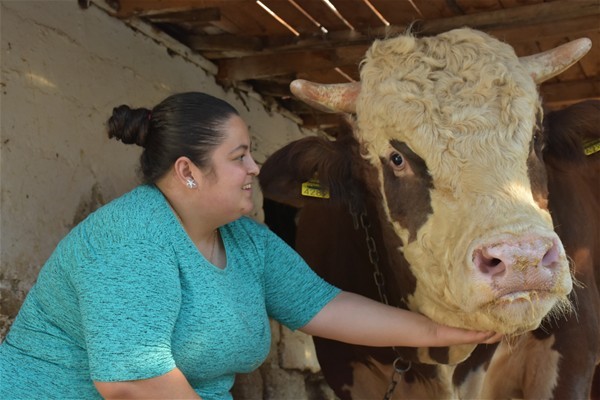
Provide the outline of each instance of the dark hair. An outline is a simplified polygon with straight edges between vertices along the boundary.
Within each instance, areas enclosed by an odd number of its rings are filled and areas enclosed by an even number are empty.
[[[200,168],[208,167],[212,150],[223,141],[225,135],[223,124],[234,115],[239,115],[236,109],[225,101],[204,93],[188,92],[173,95],[165,99],[151,110],[144,108],[133,109],[126,105],[115,107],[108,123],[108,136],[129,144],[136,144],[145,148],[139,160],[143,178],[146,183],[154,183],[167,172],[179,157],[186,156]]]

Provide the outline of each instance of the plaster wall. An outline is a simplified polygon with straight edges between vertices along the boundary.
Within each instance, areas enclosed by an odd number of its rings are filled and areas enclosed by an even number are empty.
[[[203,91],[226,100],[236,107],[251,128],[254,158],[260,163],[273,151],[288,142],[313,133],[301,130],[294,120],[266,106],[256,94],[238,91],[224,91],[210,74],[216,70],[209,62],[180,48],[169,38],[151,37],[107,15],[105,11],[93,4],[87,9],[80,9],[76,1],[2,1],[0,5],[1,71],[0,92],[0,341],[17,312],[26,294],[33,284],[40,268],[63,236],[89,213],[138,184],[137,169],[141,148],[108,139],[104,126],[114,107],[124,103],[139,107],[151,107],[170,94],[183,91]],[[304,365],[292,367],[299,373],[316,369],[311,345],[302,343],[299,348],[290,343],[290,352],[304,355]],[[269,362],[279,365],[280,351],[285,352],[286,343],[276,343]],[[257,192],[254,218],[263,220],[261,195]],[[276,339],[290,334],[285,332],[273,335]],[[254,377],[265,384],[264,374]],[[274,323],[273,329],[278,331],[282,328]]]

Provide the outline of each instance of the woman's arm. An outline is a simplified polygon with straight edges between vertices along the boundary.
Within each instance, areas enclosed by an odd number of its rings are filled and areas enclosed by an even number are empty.
[[[473,343],[493,343],[500,340],[501,335],[490,332],[473,331],[450,327],[438,324],[423,315],[383,304],[357,294],[346,292],[341,292],[316,315],[310,322],[300,329],[303,333],[353,344],[385,347],[390,346],[431,347]]]
[[[192,388],[185,377],[179,369],[176,368],[163,375],[149,379],[117,382],[94,382],[96,388],[103,398],[108,399],[146,399],[151,398],[174,399],[200,399],[200,397]]]

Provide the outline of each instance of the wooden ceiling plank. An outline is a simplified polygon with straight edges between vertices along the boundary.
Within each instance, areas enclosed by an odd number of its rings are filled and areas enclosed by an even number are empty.
[[[469,26],[474,28],[483,30],[535,24],[544,22],[546,23],[568,19],[596,15],[600,15],[600,8],[597,0],[580,0],[571,2],[559,2],[543,3],[470,15],[459,16],[449,18],[429,20],[425,20],[420,26],[419,32],[422,34],[435,34],[456,28],[462,26]]]
[[[546,23],[540,23],[516,28],[502,29],[489,29],[488,32],[501,40],[511,43],[529,42],[546,38],[567,36],[574,35],[578,37],[584,37],[587,33],[600,32],[600,17],[597,15],[593,15]]]
[[[334,3],[341,15],[359,32],[368,31],[369,29],[386,26],[369,7],[363,0],[339,0]]]
[[[313,129],[336,128],[340,126],[342,117],[340,114],[330,113],[314,113],[308,114],[302,116],[303,123],[302,126],[307,129]]]
[[[226,3],[243,3],[249,0],[117,0],[108,3],[117,4],[116,16],[119,18],[128,18],[134,16],[138,16],[142,17],[146,15],[170,10],[177,11],[219,7]]]
[[[221,20],[220,8],[204,8],[202,9],[193,9],[173,11],[173,10],[164,11],[159,13],[148,13],[144,18],[153,23],[169,23],[174,24],[181,23],[190,24],[207,23]]]
[[[551,107],[563,106],[588,99],[600,99],[600,76],[595,76],[590,79],[584,80],[564,82],[543,84],[540,88],[540,91],[545,104]]]
[[[339,67],[342,72],[349,76],[352,80],[356,81],[360,81],[360,69],[359,67],[355,65],[350,65],[352,66],[341,66]]]
[[[497,10],[503,9],[503,7],[499,0],[452,0],[446,3],[454,3],[461,14],[467,15],[472,14],[484,12],[489,12]]]
[[[421,16],[409,0],[399,0],[395,1],[385,0],[370,0],[371,4],[380,12],[389,23],[393,25],[404,26],[408,25],[416,20],[421,18]],[[436,14],[435,17],[439,18],[440,14]]]
[[[288,1],[276,0],[260,0],[269,8],[280,17],[288,23],[297,31],[301,34],[320,34],[321,32],[318,26]]]
[[[542,3],[545,1],[543,0],[499,0],[502,6],[502,8],[509,8],[521,6],[526,5],[530,5]]]
[[[341,32],[333,32],[327,36],[319,35],[301,35],[297,37],[289,36],[269,36],[255,37],[260,39],[263,45],[258,51],[252,51],[246,46],[236,49],[232,47],[228,50],[237,51],[236,55],[229,55],[231,52],[221,54],[214,52],[205,55],[211,59],[226,58],[245,56],[265,55],[276,54],[309,50],[328,49],[350,45],[365,44],[370,44],[376,37],[368,37],[353,31],[343,31]],[[202,51],[204,43],[210,43],[210,39],[205,36],[195,37],[195,35],[190,35],[187,41],[192,49]],[[237,35],[222,35],[233,37],[232,42],[235,42]]]
[[[220,60],[218,63],[219,67],[218,79],[222,81],[234,81],[252,79],[260,79],[283,74],[329,68],[334,68],[341,65],[349,65],[358,62],[364,55],[368,47],[365,45],[358,45],[339,48],[326,51],[320,50],[305,52],[292,53],[286,54],[284,58],[280,55],[260,56]]]
[[[316,82],[327,84],[336,83],[346,83],[349,81],[333,69],[329,68],[325,69],[303,72],[297,73],[297,79],[303,79],[311,81]]]
[[[453,10],[446,6],[446,1],[418,0],[409,0],[421,13],[421,20],[444,18],[452,17],[457,15]]]
[[[237,4],[233,5],[227,4],[221,7],[223,17],[238,28],[236,34],[244,36],[279,35],[293,34],[269,14],[253,0],[249,0],[241,4]]]
[[[520,57],[532,55],[541,52],[541,48],[538,46],[536,42],[520,42],[522,43],[517,43],[511,47],[515,48],[514,49],[517,56]]]
[[[262,80],[257,80],[249,82],[255,90],[259,93],[264,96],[283,97],[292,96],[289,88],[289,83],[285,83],[272,81]]]
[[[252,53],[260,50],[265,46],[261,38],[255,36],[251,37],[226,34],[222,35],[193,35],[189,36],[186,44],[194,50],[202,52],[225,52],[230,51],[242,53]]]
[[[338,31],[348,29],[346,26],[322,0],[293,0],[314,19],[320,23],[327,31]]]

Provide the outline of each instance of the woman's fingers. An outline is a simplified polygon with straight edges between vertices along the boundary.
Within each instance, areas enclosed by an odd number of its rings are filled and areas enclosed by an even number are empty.
[[[500,333],[494,332],[489,332],[489,338],[483,341],[482,343],[490,344],[499,342],[500,341],[501,341],[504,335]]]

